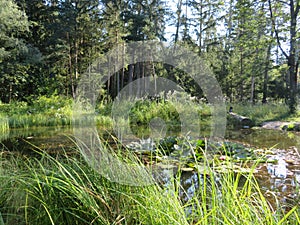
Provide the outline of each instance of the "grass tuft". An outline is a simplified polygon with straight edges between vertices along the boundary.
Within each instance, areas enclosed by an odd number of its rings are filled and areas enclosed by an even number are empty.
[[[112,182],[100,176],[99,172],[93,168],[79,155],[72,156],[65,154],[52,156],[38,149],[38,157],[28,157],[10,154],[1,157],[0,178],[0,203],[2,218],[5,224],[52,224],[133,224],[146,225],[153,224],[157,225],[174,224],[182,225],[195,224],[211,225],[230,224],[264,224],[268,225],[277,224],[299,224],[299,210],[297,206],[286,212],[282,208],[273,209],[261,190],[252,172],[244,174],[229,170],[223,173],[216,173],[213,166],[204,157],[204,164],[198,163],[195,167],[201,167],[198,172],[193,172],[197,177],[197,181],[191,186],[194,191],[193,195],[188,195],[188,190],[184,190],[180,180],[183,174],[179,171],[176,176],[170,176],[168,182],[162,185],[157,183],[146,186],[130,186]],[[131,165],[143,166],[139,160],[131,160]],[[181,197],[184,192],[189,197],[185,200]],[[204,151],[204,156],[209,158],[208,153]]]

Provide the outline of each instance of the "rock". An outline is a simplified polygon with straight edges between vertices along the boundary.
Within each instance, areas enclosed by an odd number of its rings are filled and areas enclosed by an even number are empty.
[[[250,118],[243,116],[237,114],[232,112],[229,112],[230,117],[235,121],[233,121],[234,125],[239,126],[239,127],[247,129],[253,127],[254,125],[254,123]]]
[[[265,122],[262,124],[262,128],[269,129],[280,129],[278,130],[284,129],[282,128],[286,126],[290,123],[289,122],[275,121],[268,121],[270,122]]]

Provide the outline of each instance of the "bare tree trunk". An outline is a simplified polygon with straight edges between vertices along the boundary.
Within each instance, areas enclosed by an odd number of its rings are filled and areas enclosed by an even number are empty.
[[[107,93],[106,92],[107,96],[107,100],[109,101],[110,97],[110,92],[111,86],[110,88],[111,84],[111,73],[110,69],[111,67],[110,58],[108,58],[108,76],[107,85],[107,89],[106,87]]]
[[[242,78],[244,74],[244,60],[243,62],[244,58],[243,50],[241,47],[240,51],[241,49],[240,60],[240,77]],[[240,94],[239,92],[240,97],[239,100],[242,101],[243,101],[244,89],[243,82],[241,82],[240,85]]]
[[[269,70],[270,60],[271,53],[272,43],[269,43],[267,50],[267,53],[265,61],[264,71],[263,88],[263,92],[262,103],[267,103],[268,89],[268,82],[269,78],[268,74]],[[272,30],[270,35],[271,39],[273,39],[274,31]]]
[[[130,64],[129,67],[129,76],[128,80],[129,88],[129,96],[132,96],[132,92],[133,92],[132,88],[132,84],[131,83],[133,82],[134,74],[134,64]],[[135,57],[135,53],[133,50],[132,54],[131,58],[132,56],[131,62],[134,62]]]
[[[137,85],[136,96],[140,96],[141,86],[140,81],[142,81],[138,78],[140,78],[140,64],[141,63],[137,62],[135,68],[134,72],[135,72],[136,77],[137,81]]]
[[[69,33],[67,33],[67,38],[69,42],[69,66],[68,64],[69,68],[69,80],[71,87],[71,93],[73,98],[75,98],[75,89],[74,85],[73,72],[72,57],[72,53],[71,48],[72,50],[72,44],[70,38]]]
[[[201,55],[202,49],[202,41],[203,37],[202,37],[203,21],[203,0],[200,0],[200,14],[199,29],[199,38],[198,36],[199,40],[199,55]]]
[[[182,4],[182,0],[178,0],[177,9],[177,13],[176,11],[177,17],[176,28],[174,41],[176,45],[177,41],[178,43],[179,35],[179,31],[181,23],[181,18]]]
[[[290,0],[290,13],[291,17],[290,26],[290,47],[288,61],[290,80],[290,102],[289,107],[290,105],[290,110],[293,114],[296,110],[297,102],[297,72],[298,74],[296,63],[296,38],[297,30],[296,32],[297,24],[297,18],[300,6],[300,4],[297,0],[296,5],[297,3],[296,10],[294,7],[294,1]]]
[[[122,68],[121,87],[120,86],[121,90],[124,86],[125,72],[125,51],[126,51],[125,47],[125,43],[123,43],[122,46]]]
[[[133,80],[134,68],[134,66],[135,65],[131,64],[129,66],[129,77],[128,81],[129,85],[129,96],[132,96],[132,84],[131,84]]]
[[[255,102],[255,78],[254,74],[252,74],[251,79],[251,92],[250,101],[253,105]]]

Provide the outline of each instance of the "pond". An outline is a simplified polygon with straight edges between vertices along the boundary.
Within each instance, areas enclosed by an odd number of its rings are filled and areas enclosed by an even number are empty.
[[[263,191],[269,196],[271,201],[275,201],[272,196],[278,196],[283,203],[295,203],[295,199],[298,199],[297,188],[300,183],[300,153],[298,149],[300,145],[300,134],[295,132],[290,132],[257,128],[258,129],[232,129],[226,131],[225,139],[234,142],[243,144],[247,146],[251,146],[258,150],[268,151],[268,158],[276,160],[277,163],[272,163],[264,162],[258,164],[257,169],[256,177]],[[72,128],[68,127],[40,127],[42,128],[22,129],[11,129],[8,135],[0,137],[2,154],[13,151],[17,153],[34,154],[34,150],[37,147],[45,150],[51,154],[55,154],[63,151],[71,154],[75,154],[75,143],[72,138],[73,132]],[[182,186],[185,190],[182,198],[186,200],[191,197],[199,184],[198,177],[194,171],[183,171],[181,177],[181,182]],[[166,185],[170,179],[176,172],[173,166],[160,169],[160,180]],[[107,133],[105,129],[99,129],[98,132],[101,136]]]

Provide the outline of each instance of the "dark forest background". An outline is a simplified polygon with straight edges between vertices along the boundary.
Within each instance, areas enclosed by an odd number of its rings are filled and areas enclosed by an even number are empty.
[[[176,0],[172,1],[156,0],[99,0],[0,0],[0,98],[3,103],[14,101],[28,101],[42,95],[63,95],[74,98],[77,83],[81,76],[87,69],[89,64],[118,44],[123,44],[133,41],[158,40],[180,45],[198,54],[212,69],[222,88],[223,93],[230,102],[251,102],[286,101],[292,113],[296,110],[298,89],[298,73],[300,42],[299,37],[299,16],[300,0]],[[202,91],[198,90],[188,76],[175,68],[171,69],[160,63],[150,64],[146,62],[127,65],[112,77],[102,90],[107,99],[112,99],[126,84],[140,77],[155,75],[174,80],[179,83],[194,96],[202,98]]]

